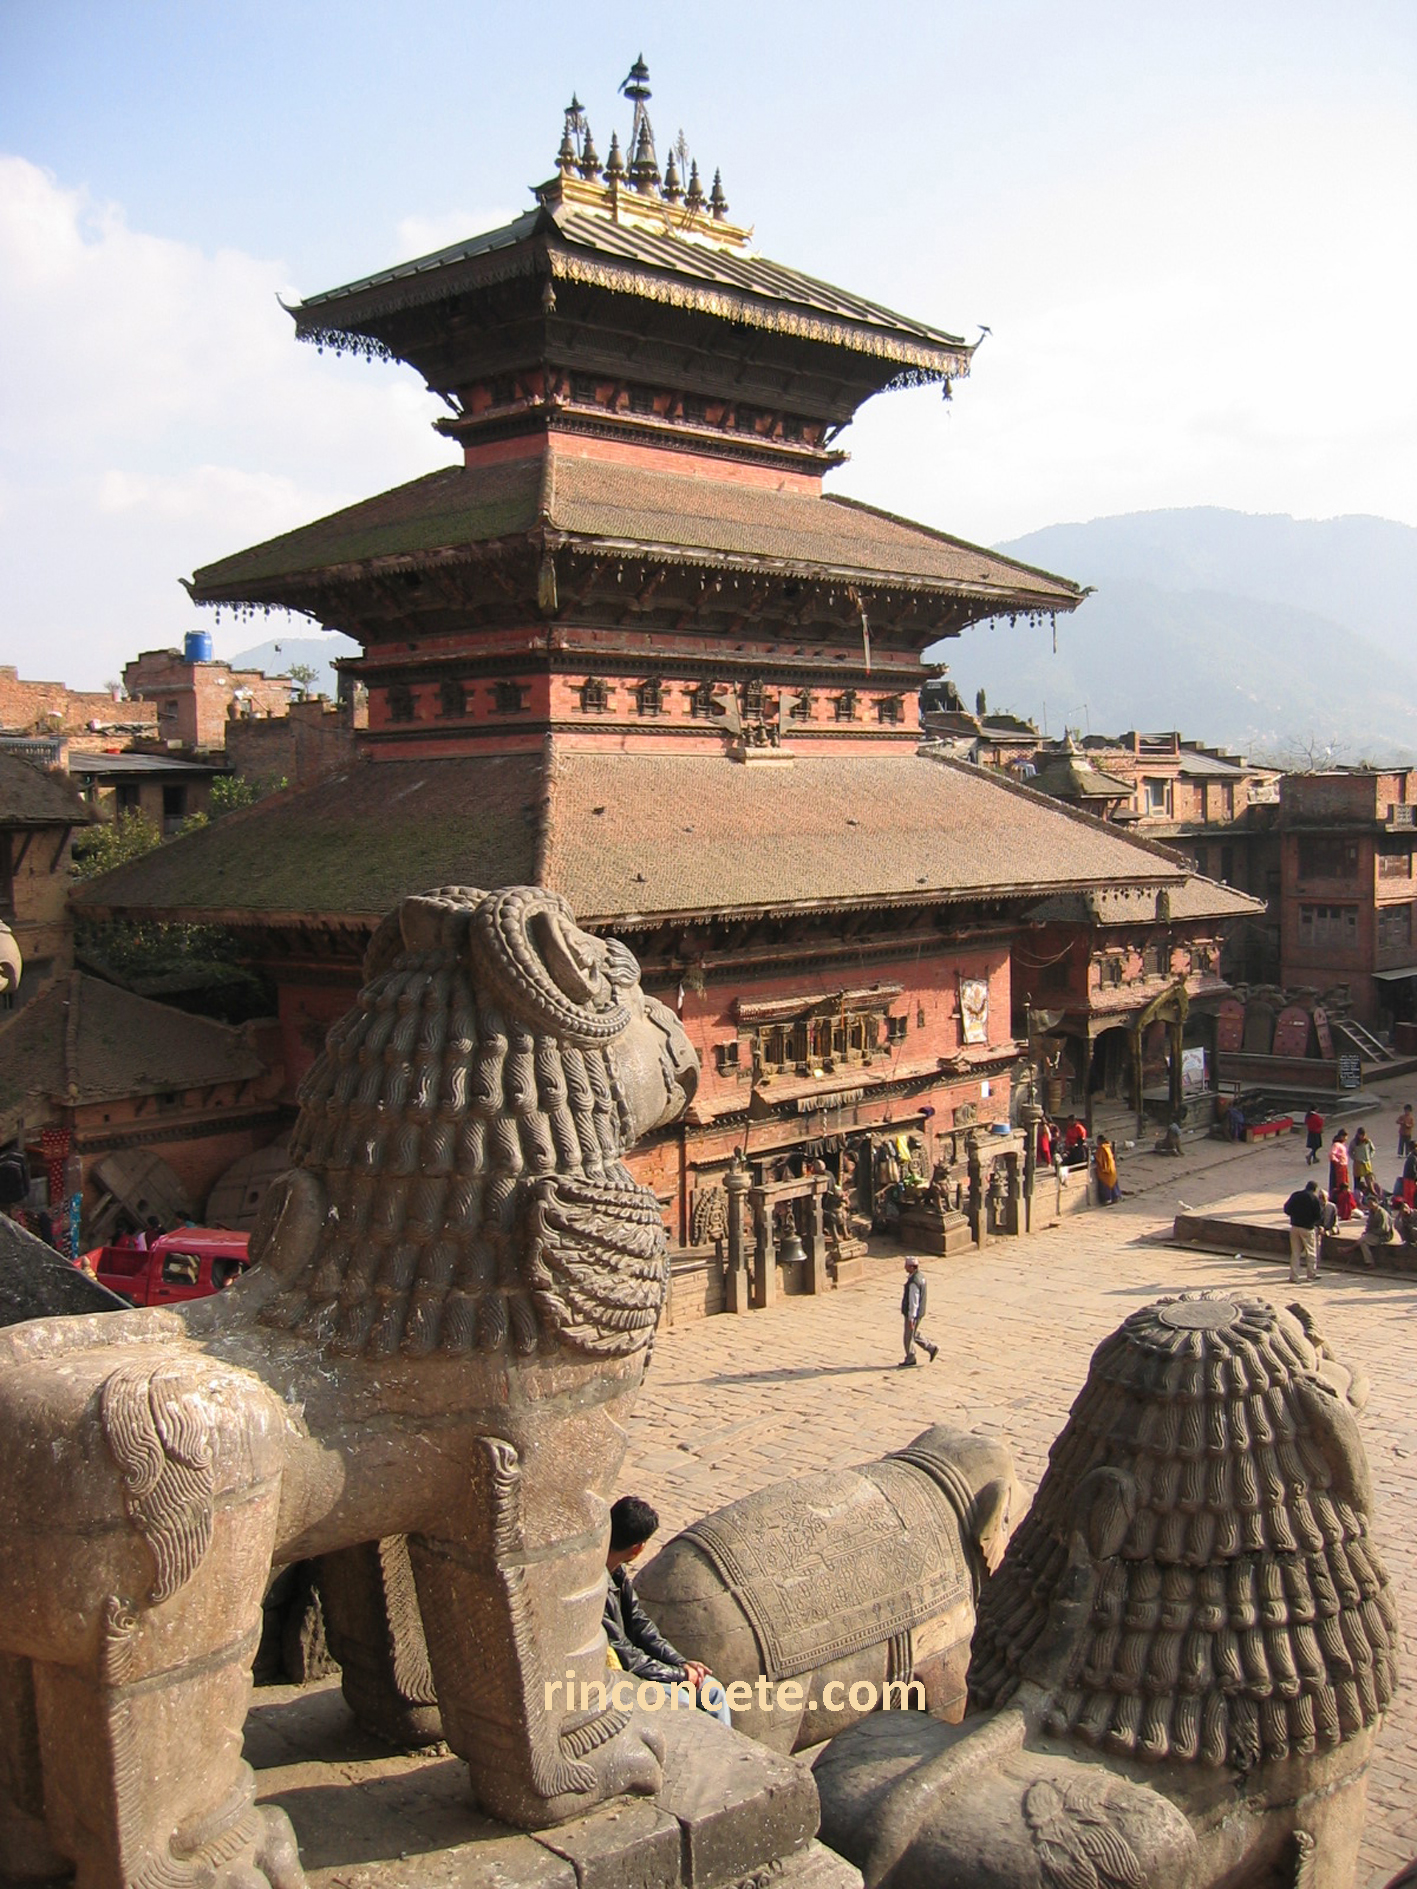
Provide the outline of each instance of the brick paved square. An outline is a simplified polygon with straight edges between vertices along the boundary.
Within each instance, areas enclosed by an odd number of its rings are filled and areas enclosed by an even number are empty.
[[[1179,1161],[1122,1151],[1122,1203],[1084,1213],[1022,1241],[993,1243],[981,1253],[930,1262],[930,1334],[942,1347],[937,1363],[899,1371],[901,1254],[882,1244],[863,1282],[817,1299],[790,1298],[760,1313],[698,1321],[662,1330],[635,1414],[623,1486],[647,1495],[660,1511],[665,1537],[711,1509],[780,1478],[868,1458],[901,1445],[927,1424],[941,1421],[1000,1435],[1012,1445],[1022,1480],[1035,1487],[1096,1345],[1137,1306],[1168,1291],[1241,1285],[1283,1303],[1304,1295],[1336,1351],[1368,1371],[1373,1389],[1362,1423],[1378,1496],[1375,1532],[1395,1584],[1403,1622],[1403,1673],[1397,1702],[1383,1729],[1370,1779],[1368,1836],[1358,1877],[1359,1889],[1382,1889],[1402,1859],[1417,1855],[1417,1690],[1412,1675],[1417,1636],[1417,1408],[1412,1395],[1417,1282],[1382,1276],[1322,1275],[1316,1285],[1291,1288],[1283,1265],[1181,1251],[1164,1242],[1179,1205],[1272,1214],[1304,1173],[1302,1139],[1241,1150],[1201,1143]],[[1391,1108],[1384,1097],[1368,1122],[1382,1149]]]

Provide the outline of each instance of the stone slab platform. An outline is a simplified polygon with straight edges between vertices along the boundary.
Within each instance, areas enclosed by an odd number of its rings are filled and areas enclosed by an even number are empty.
[[[1287,1225],[1262,1224],[1239,1215],[1179,1213],[1172,1224],[1175,1243],[1202,1250],[1279,1261],[1288,1266],[1290,1257]],[[1358,1248],[1365,1220],[1358,1216],[1346,1229],[1322,1236],[1320,1264],[1328,1267],[1366,1269]],[[1396,1240],[1385,1246],[1374,1243],[1375,1271],[1409,1275],[1417,1273],[1417,1249]]]
[[[861,1889],[859,1872],[815,1840],[819,1811],[815,1782],[801,1762],[777,1755],[694,1712],[664,1711],[657,1719],[666,1743],[665,1786],[657,1799],[621,1798],[584,1817],[536,1834],[516,1831],[483,1816],[471,1805],[466,1768],[443,1747],[419,1754],[395,1753],[359,1729],[345,1705],[336,1680],[315,1686],[262,1688],[247,1719],[245,1753],[256,1772],[259,1801],[283,1807],[293,1824],[312,1889],[719,1889],[769,1875],[775,1889]]]

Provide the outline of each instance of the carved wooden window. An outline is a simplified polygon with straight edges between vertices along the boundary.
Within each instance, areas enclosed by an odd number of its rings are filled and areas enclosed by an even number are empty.
[[[810,1027],[810,1057],[814,1066],[822,1064],[832,1058],[834,1049],[834,1037],[833,1024],[830,1018],[814,1020]]]
[[[791,719],[800,722],[810,721],[813,717],[814,696],[812,691],[804,689],[797,692],[793,700],[789,713]]]
[[[1378,877],[1383,878],[1403,877],[1407,878],[1412,876],[1412,852],[1384,853],[1378,855]]]
[[[898,696],[886,696],[878,699],[876,705],[877,721],[883,725],[897,725],[903,720],[903,705],[902,698]]]
[[[1378,945],[1380,950],[1400,949],[1405,952],[1409,950],[1412,943],[1412,907],[1408,904],[1378,909]]]
[[[1169,950],[1164,944],[1154,943],[1146,946],[1143,953],[1144,972],[1147,976],[1157,977],[1166,975],[1169,969]]]
[[[588,677],[581,685],[580,692],[582,713],[606,713],[609,705],[609,690],[606,681],[599,677]]]
[[[467,692],[465,684],[461,680],[445,679],[440,683],[439,692],[440,714],[447,718],[460,718],[467,714]]]
[[[857,719],[857,691],[848,689],[844,691],[835,698],[835,718],[837,722],[851,722]]]
[[[892,1044],[904,1041],[908,1033],[908,1017],[902,1016],[886,1016],[886,1039],[888,1043]]]
[[[1099,979],[1101,987],[1105,989],[1117,988],[1121,986],[1124,980],[1124,969],[1123,960],[1116,956],[1107,956],[1101,960],[1099,968]]]
[[[525,698],[524,685],[511,680],[500,680],[494,684],[494,705],[497,713],[514,713],[522,711],[525,706]]]
[[[754,679],[747,682],[743,691],[743,712],[746,717],[761,718],[763,714],[764,702],[764,685],[760,679]]]
[[[740,1045],[738,1039],[732,1041],[718,1044],[715,1049],[715,1056],[718,1070],[721,1075],[735,1071],[740,1067]]]
[[[1298,844],[1299,877],[1304,880],[1315,879],[1350,880],[1358,875],[1358,849],[1356,841],[1337,836],[1300,836]]]
[[[1300,904],[1299,938],[1301,947],[1308,949],[1353,949],[1357,942],[1357,905]]]
[[[703,719],[711,719],[719,712],[720,706],[715,693],[715,685],[708,681],[702,681],[695,686],[690,694],[689,703],[691,717]]]
[[[412,690],[405,684],[395,683],[388,686],[387,693],[387,701],[389,717],[392,722],[408,722],[415,719],[415,704]]]
[[[658,677],[652,677],[644,680],[637,685],[636,692],[638,711],[642,716],[657,716],[663,714],[663,683]]]

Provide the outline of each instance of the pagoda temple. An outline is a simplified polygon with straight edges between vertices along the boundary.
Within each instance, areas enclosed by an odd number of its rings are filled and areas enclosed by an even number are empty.
[[[1075,584],[824,489],[861,403],[891,388],[963,380],[973,354],[964,340],[764,258],[732,215],[722,182],[679,146],[659,163],[642,60],[625,84],[634,121],[601,160],[580,104],[568,108],[554,175],[510,225],[299,303],[295,332],[317,346],[410,363],[447,407],[436,429],[456,455],[425,477],[197,571],[188,588],[199,605],[300,611],[362,645],[347,667],[369,690],[360,762],[317,788],[272,798],[94,882],[80,897],[86,911],[233,926],[278,983],[289,1094],[358,985],[360,952],[378,918],[407,893],[441,883],[543,882],[565,894],[584,924],[623,935],[641,957],[647,985],[678,1008],[705,1066],[690,1117],[635,1155],[639,1177],[658,1189],[678,1246],[702,1246],[735,1146],[760,1182],[821,1156],[834,1169],[884,1137],[919,1136],[927,1168],[945,1135],[1007,1119],[1016,1041],[1010,949],[1039,901],[1127,885],[1166,937],[1164,983],[1189,980],[1192,1002],[1224,991],[1208,952],[1246,901],[1194,875],[1176,856],[943,754],[921,739],[922,651],[984,619],[1070,612],[1085,594]]]

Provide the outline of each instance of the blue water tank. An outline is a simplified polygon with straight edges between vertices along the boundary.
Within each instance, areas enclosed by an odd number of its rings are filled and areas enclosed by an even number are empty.
[[[184,643],[184,659],[189,663],[209,662],[213,660],[213,644],[211,634],[205,630],[187,631]]]

